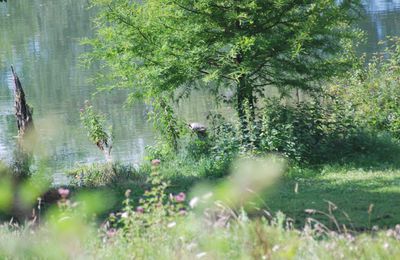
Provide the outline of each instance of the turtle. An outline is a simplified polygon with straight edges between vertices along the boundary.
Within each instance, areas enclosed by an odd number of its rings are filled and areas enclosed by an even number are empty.
[[[207,131],[207,127],[204,125],[200,123],[194,122],[193,123],[189,123],[188,125],[190,129],[194,132],[200,137],[200,136],[204,137],[205,136]]]

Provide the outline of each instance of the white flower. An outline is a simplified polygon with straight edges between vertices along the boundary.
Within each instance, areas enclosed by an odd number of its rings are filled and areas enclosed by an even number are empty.
[[[197,260],[198,259],[199,259],[207,255],[207,253],[205,252],[203,252],[196,255]]]
[[[128,218],[128,213],[127,212],[123,212],[121,215],[121,218]]]
[[[176,222],[172,222],[167,225],[168,228],[172,228],[172,227],[176,226]]]
[[[388,249],[389,248],[389,244],[386,242],[383,246],[384,249]]]
[[[279,250],[280,246],[279,245],[275,245],[272,249],[273,252],[275,252]]]
[[[197,197],[195,197],[191,199],[189,203],[189,205],[192,209],[193,208],[198,204],[199,200],[199,198]]]

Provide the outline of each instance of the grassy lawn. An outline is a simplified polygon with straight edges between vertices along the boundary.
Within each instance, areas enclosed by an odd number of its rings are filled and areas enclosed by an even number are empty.
[[[329,218],[318,213],[311,216],[305,212],[305,209],[313,209],[329,213],[329,202],[334,203],[337,207],[333,214],[340,224],[344,224],[348,227],[358,229],[370,228],[375,225],[382,227],[392,227],[400,222],[400,170],[377,170],[347,169],[344,167],[329,167],[331,168],[318,171],[306,171],[301,174],[295,174],[290,177],[284,178],[274,191],[267,195],[267,204],[272,211],[280,210],[293,219],[296,224],[302,224],[307,217],[313,217],[326,223]],[[370,210],[371,204],[373,204],[372,210]],[[297,184],[297,193],[295,190]]]
[[[295,221],[295,227],[302,227],[306,218],[311,217],[320,221],[334,229],[333,224],[328,217],[321,214],[306,214],[305,209],[312,209],[329,213],[329,201],[338,207],[331,211],[340,224],[345,224],[349,229],[360,230],[369,229],[378,224],[379,228],[392,227],[400,223],[400,170],[375,170],[353,169],[340,166],[314,170],[301,170],[284,177],[272,190],[267,191],[262,198],[272,214],[280,210]],[[177,193],[182,191],[189,192],[196,183],[204,179],[195,176],[195,171],[192,176],[167,175],[167,179],[171,182],[170,192]],[[130,181],[119,187],[114,186],[110,192],[120,199],[115,199],[114,209],[119,208],[121,200],[126,189],[131,189],[134,197],[140,197],[147,186]],[[207,182],[215,183],[215,180],[207,180]]]

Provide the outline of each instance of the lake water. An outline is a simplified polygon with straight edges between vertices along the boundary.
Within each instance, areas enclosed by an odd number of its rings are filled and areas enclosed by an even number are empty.
[[[18,0],[0,4],[0,159],[8,161],[11,159],[17,131],[13,110],[13,96],[10,64],[14,65],[25,89],[28,101],[34,107],[34,117],[36,128],[42,138],[40,144],[52,163],[51,168],[55,172],[60,172],[77,164],[104,160],[103,156],[94,145],[90,143],[79,121],[79,110],[87,99],[93,100],[95,107],[106,114],[114,128],[115,137],[113,154],[114,158],[125,162],[138,163],[143,158],[145,147],[154,143],[155,135],[146,116],[147,107],[140,103],[128,108],[122,106],[126,97],[125,92],[103,93],[93,97],[96,87],[88,81],[96,74],[96,69],[86,70],[80,65],[79,56],[87,50],[78,43],[81,38],[93,36],[90,19],[95,15],[94,10],[88,10],[88,0]],[[368,34],[366,43],[362,45],[361,50],[370,53],[378,51],[377,43],[388,35],[400,35],[400,0],[370,0],[365,2],[366,15],[360,25]],[[180,113],[189,121],[204,121],[207,110],[213,106],[208,99],[198,94],[181,106]]]

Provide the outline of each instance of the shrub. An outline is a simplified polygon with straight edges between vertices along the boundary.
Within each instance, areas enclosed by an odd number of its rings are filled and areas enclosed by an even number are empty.
[[[92,105],[90,105],[89,101],[85,101],[85,106],[80,112],[80,118],[83,125],[88,132],[88,136],[93,143],[96,144],[99,149],[103,152],[105,157],[107,161],[111,161],[112,139],[112,129],[111,125],[107,131],[105,128],[105,122],[106,120],[104,115],[99,113],[95,112]]]
[[[260,123],[259,150],[263,152],[278,152],[298,162],[315,163],[319,163],[331,159],[332,156],[339,156],[345,152],[352,136],[357,133],[356,127],[350,114],[334,101],[330,100],[326,100],[323,104],[316,101],[310,101],[292,105],[284,105],[274,98],[267,101],[267,108],[262,112],[263,116]]]
[[[387,131],[397,138],[400,138],[400,90],[399,86],[400,82],[400,38],[399,37],[389,38],[387,42],[388,46],[383,53],[377,54],[366,66],[359,69],[352,70],[347,77],[338,80],[328,88],[328,93],[336,98],[341,100],[343,105],[349,110],[353,111],[356,121],[361,125],[375,131]]]

